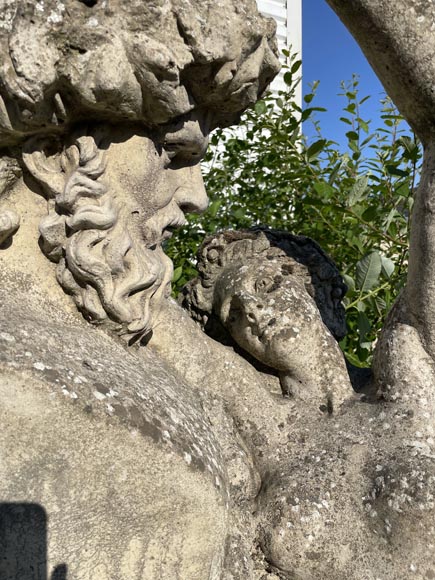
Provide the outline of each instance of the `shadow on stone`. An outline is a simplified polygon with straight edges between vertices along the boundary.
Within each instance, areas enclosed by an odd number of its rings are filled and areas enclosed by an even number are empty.
[[[57,565],[49,579],[47,573],[47,515],[45,510],[41,505],[30,503],[0,503],[0,580],[7,580],[67,580],[67,566],[63,564]]]

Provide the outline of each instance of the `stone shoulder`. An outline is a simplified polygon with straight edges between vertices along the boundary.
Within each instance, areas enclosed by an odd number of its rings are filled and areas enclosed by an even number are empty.
[[[35,377],[34,389],[43,384],[47,394],[47,406],[54,398],[58,402],[75,407],[80,414],[87,414],[91,420],[120,423],[130,431],[138,433],[184,458],[190,466],[208,474],[218,486],[223,486],[224,474],[219,446],[210,431],[208,421],[197,395],[153,353],[142,347],[125,347],[116,339],[95,328],[78,326],[66,326],[55,321],[41,320],[14,309],[2,309],[0,316],[0,381],[7,381],[17,373]]]

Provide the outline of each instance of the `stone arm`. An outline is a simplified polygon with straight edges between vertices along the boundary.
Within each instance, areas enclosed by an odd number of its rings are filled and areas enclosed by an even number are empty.
[[[435,187],[434,179],[435,169],[435,6],[432,1],[406,0],[327,0],[356,39],[390,96],[422,141],[425,149],[424,161],[420,184],[416,192],[412,218],[408,279],[403,298],[407,320],[401,320],[416,329],[426,351],[434,360],[435,354]]]

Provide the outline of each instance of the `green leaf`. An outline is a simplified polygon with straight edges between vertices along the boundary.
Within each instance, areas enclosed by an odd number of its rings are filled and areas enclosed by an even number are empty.
[[[379,213],[379,207],[377,206],[371,206],[368,208],[363,212],[361,217],[367,222],[371,222],[372,221],[376,218]]]
[[[347,274],[343,274],[343,278],[348,288],[348,292],[350,293],[354,291],[355,289],[355,282],[353,278]]]
[[[358,140],[359,137],[357,132],[356,132],[352,130],[346,133],[346,137],[350,140]]]
[[[180,279],[183,271],[183,267],[182,266],[178,266],[180,267],[175,268],[173,273],[172,282],[174,284]]]
[[[387,257],[383,255],[381,255],[381,265],[382,273],[383,273],[385,277],[390,278],[394,271],[395,267],[395,265],[393,261]]]
[[[371,330],[371,325],[369,319],[365,313],[360,311],[358,314],[358,325],[359,341],[360,345],[364,348],[363,344],[367,335]]]
[[[213,218],[215,218],[219,209],[222,204],[223,200],[219,199],[217,200],[215,200],[209,205],[208,210],[208,214]]]
[[[357,118],[357,123],[358,121],[359,125],[363,131],[367,134],[368,134],[369,130],[369,126],[367,122],[366,122],[362,119],[361,118]]]
[[[246,212],[241,208],[237,208],[232,211],[232,216],[238,220],[240,220],[246,217]]]
[[[409,196],[409,185],[406,181],[405,183],[403,183],[396,189],[395,193],[400,196],[407,197]]]
[[[362,253],[364,252],[364,248],[360,238],[357,236],[351,236],[353,237],[348,237],[347,242],[350,246],[352,246],[356,248]]]
[[[397,213],[397,212],[394,206],[390,211],[384,223],[385,225],[385,230],[389,230],[390,226],[395,218]]]
[[[408,208],[409,212],[411,212],[413,207],[414,202],[414,198],[413,197],[409,197],[408,200]]]
[[[393,165],[386,165],[386,169],[389,174],[395,176],[403,177],[407,177],[408,176],[408,172],[400,169],[397,167]]]
[[[254,107],[255,108],[255,112],[259,115],[261,115],[265,113],[267,109],[266,103],[262,100],[261,100],[257,102]]]
[[[349,193],[347,204],[350,208],[351,207],[360,201],[363,197],[368,187],[368,177],[369,176],[365,175],[356,180]]]
[[[292,74],[296,73],[300,68],[302,64],[302,62],[303,61],[299,60],[295,62],[294,62],[290,69]]]
[[[287,71],[283,76],[283,79],[286,85],[291,86],[293,82],[293,79],[292,72]]]
[[[359,148],[358,143],[354,140],[350,140],[348,144],[350,149],[356,153],[359,153]]]
[[[389,226],[388,229],[388,233],[391,237],[395,238],[396,237],[398,233],[398,229],[396,223],[392,222]]]
[[[349,352],[346,352],[346,357],[349,361],[352,364],[360,368],[365,367],[364,362],[359,359],[358,356],[353,353]]]
[[[313,99],[314,98],[314,94],[312,93],[310,93],[306,95],[305,94],[304,99],[305,103],[309,104]]]
[[[385,313],[387,307],[386,305],[386,301],[381,298],[380,296],[376,296],[375,299],[375,303],[379,313],[381,315]]]
[[[324,148],[326,144],[326,140],[324,139],[320,139],[312,144],[308,149],[306,153],[309,160],[311,160],[317,157]]]
[[[369,291],[378,284],[382,266],[381,255],[376,251],[367,255],[358,262],[356,266],[356,285],[361,292],[365,292]]]
[[[313,184],[313,187],[317,193],[323,197],[330,197],[334,192],[334,188],[329,184],[325,182],[317,182]]]

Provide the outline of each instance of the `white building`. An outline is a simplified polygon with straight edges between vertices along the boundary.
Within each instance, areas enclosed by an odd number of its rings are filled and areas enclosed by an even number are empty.
[[[302,56],[302,0],[257,0],[257,4],[260,12],[275,19],[277,23],[277,33],[279,50],[287,48],[291,45],[292,53],[298,53],[300,59]],[[277,90],[284,88],[284,84],[281,73],[272,84],[272,89]],[[298,104],[302,104],[302,89],[300,83],[296,97]],[[282,61],[285,58],[281,55]]]

